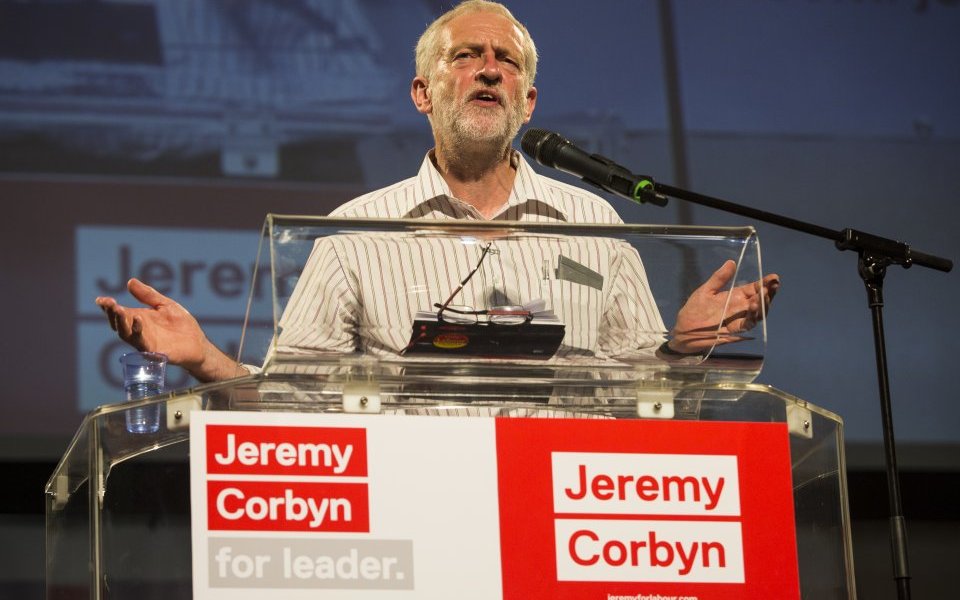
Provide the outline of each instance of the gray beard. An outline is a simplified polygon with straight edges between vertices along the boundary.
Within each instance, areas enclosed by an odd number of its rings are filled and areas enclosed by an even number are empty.
[[[498,117],[495,122],[490,123],[490,116],[482,114],[488,110],[475,108],[465,104],[435,111],[435,127],[438,134],[452,153],[461,156],[474,153],[481,147],[501,153],[510,145],[523,123],[525,115],[522,101],[517,101],[512,108],[506,107],[506,118]],[[474,110],[479,114],[471,114]]]

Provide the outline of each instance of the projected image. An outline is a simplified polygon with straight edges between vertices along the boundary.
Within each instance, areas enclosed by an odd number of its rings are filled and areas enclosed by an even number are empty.
[[[89,1],[0,2],[0,171],[206,176],[249,176],[330,181],[361,176],[351,139],[391,127],[392,100],[405,92],[408,74],[382,58],[398,24],[429,20],[427,8],[409,2],[404,11],[371,1],[329,0],[223,2],[216,0]],[[318,159],[289,159],[290,154],[312,154]]]

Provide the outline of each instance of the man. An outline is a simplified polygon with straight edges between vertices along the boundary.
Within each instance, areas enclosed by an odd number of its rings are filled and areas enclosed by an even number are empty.
[[[417,110],[428,117],[435,141],[417,176],[349,202],[331,214],[343,217],[406,217],[621,223],[613,207],[597,196],[536,174],[510,146],[521,126],[532,118],[538,94],[534,84],[538,51],[525,27],[502,5],[484,0],[468,0],[437,19],[422,35],[416,50],[416,73],[411,86],[411,98]],[[162,352],[201,381],[214,381],[248,374],[246,369],[215,347],[185,308],[134,278],[128,285],[131,294],[148,308],[126,308],[109,297],[95,300],[121,338],[140,350]],[[735,340],[736,334],[753,326],[779,287],[777,275],[768,275],[763,281],[724,291],[736,269],[730,260],[697,289],[677,316],[673,339],[660,349],[667,354],[695,353],[711,345],[696,336],[697,332],[718,331],[718,319],[726,305],[729,316],[719,328],[720,342]]]

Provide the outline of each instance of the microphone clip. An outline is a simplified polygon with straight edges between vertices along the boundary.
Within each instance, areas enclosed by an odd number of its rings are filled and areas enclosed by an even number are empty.
[[[668,201],[667,197],[657,192],[655,182],[651,177],[634,174],[612,160],[602,155],[595,153],[589,157],[607,166],[607,181],[601,182],[594,181],[586,176],[581,179],[587,183],[612,193],[629,198],[641,204],[648,203],[662,207],[667,205]]]

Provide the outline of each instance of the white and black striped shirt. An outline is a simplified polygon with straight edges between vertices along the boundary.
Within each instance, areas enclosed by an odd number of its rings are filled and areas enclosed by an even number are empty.
[[[519,153],[513,151],[510,161],[517,171],[512,191],[505,207],[492,220],[619,224],[623,222],[610,204],[598,196],[576,187],[542,176],[535,172]],[[457,219],[484,219],[474,207],[454,197],[445,181],[434,165],[429,154],[424,159],[417,175],[387,187],[366,194],[344,204],[329,214],[333,217]]]
[[[340,234],[317,239],[281,320],[276,352],[298,354],[316,351],[363,352],[377,356],[398,356],[410,342],[414,314],[443,302],[476,265],[485,245],[491,242],[491,251],[478,271],[453,302],[478,308],[525,304],[541,298],[566,326],[565,337],[556,358],[593,357],[624,357],[638,352],[650,356],[663,339],[664,326],[650,290],[642,262],[634,248],[615,238],[533,235],[480,239],[463,236],[429,237],[370,234]],[[615,224],[622,222],[612,206],[598,196],[538,174],[515,152],[516,179],[507,204],[494,220]],[[456,219],[483,219],[473,206],[454,198],[428,155],[417,176],[350,201],[330,214],[337,217]],[[590,286],[557,276],[556,267],[561,256],[602,276],[602,284]]]

